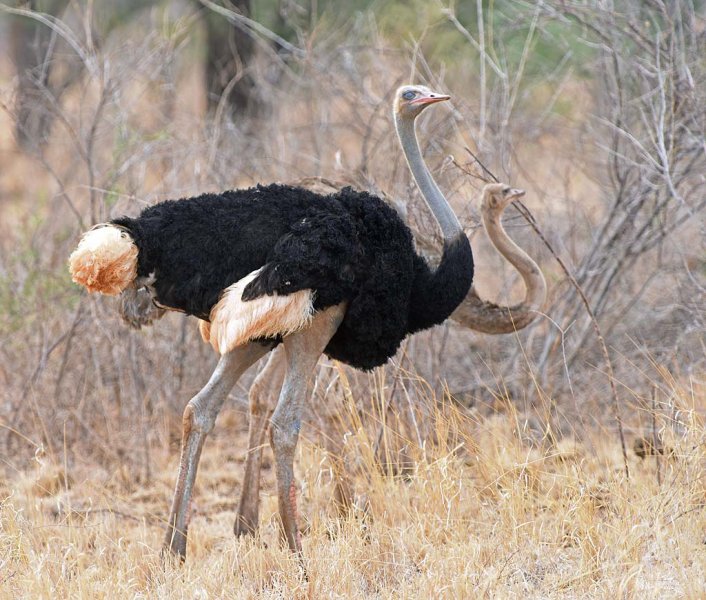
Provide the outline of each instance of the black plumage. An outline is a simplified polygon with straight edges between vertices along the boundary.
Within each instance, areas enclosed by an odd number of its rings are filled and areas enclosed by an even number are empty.
[[[138,277],[154,277],[153,289],[157,303],[207,320],[224,289],[259,268],[261,273],[242,292],[245,301],[273,293],[284,295],[305,289],[314,290],[314,308],[318,310],[346,301],[347,307],[344,320],[326,348],[326,355],[363,370],[379,366],[394,354],[406,335],[444,321],[469,292],[473,274],[473,262],[469,242],[463,234],[446,246],[439,267],[434,271],[415,253],[411,231],[392,208],[376,196],[346,188],[327,197],[301,188],[274,184],[160,203],[144,210],[138,218],[118,218],[111,222],[128,230],[138,248]]]

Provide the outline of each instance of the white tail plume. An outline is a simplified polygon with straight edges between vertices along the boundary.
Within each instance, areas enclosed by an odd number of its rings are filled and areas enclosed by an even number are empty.
[[[83,235],[77,247],[69,258],[69,267],[73,281],[85,287],[91,292],[98,292],[108,295],[118,295],[128,287],[134,280],[137,274],[137,261],[138,249],[134,242],[127,232],[110,224],[92,229]]]

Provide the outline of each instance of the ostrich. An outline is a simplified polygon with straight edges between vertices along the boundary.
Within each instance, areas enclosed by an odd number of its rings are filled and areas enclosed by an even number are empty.
[[[486,184],[481,195],[481,218],[488,237],[495,248],[519,273],[525,286],[525,296],[522,302],[513,306],[501,306],[480,298],[473,284],[466,297],[450,317],[463,326],[483,333],[492,334],[512,333],[526,327],[535,320],[546,299],[547,288],[545,278],[536,262],[508,236],[501,222],[501,216],[507,207],[525,194],[524,190],[512,189],[502,183]]]
[[[395,93],[394,107],[395,125],[410,169],[441,230],[444,242],[442,259],[433,271],[415,251],[410,230],[392,208],[375,196],[347,188],[328,196],[277,184],[159,203],[142,211],[138,218],[122,217],[86,232],[68,261],[73,280],[90,290],[114,296],[129,289],[147,288],[158,308],[185,312],[202,320],[201,333],[221,356],[208,384],[189,401],[184,411],[180,465],[163,547],[183,559],[186,549],[189,505],[203,444],[229,391],[247,368],[278,345],[283,345],[285,366],[281,391],[270,421],[270,444],[274,452],[279,510],[283,535],[291,550],[301,554],[301,542],[296,523],[296,487],[292,467],[307,384],[321,353],[357,368],[368,369],[384,364],[395,352],[405,336],[443,322],[462,303],[472,285],[473,267],[471,248],[461,226],[426,167],[415,134],[415,119],[427,106],[450,99],[423,86],[404,86]]]

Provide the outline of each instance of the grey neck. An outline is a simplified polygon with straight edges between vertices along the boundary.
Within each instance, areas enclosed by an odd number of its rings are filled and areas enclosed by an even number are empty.
[[[403,118],[395,113],[395,122],[397,133],[409,167],[424,198],[440,227],[445,242],[450,242],[463,233],[462,227],[452,209],[441,192],[424,162],[415,132],[415,120],[410,118]]]

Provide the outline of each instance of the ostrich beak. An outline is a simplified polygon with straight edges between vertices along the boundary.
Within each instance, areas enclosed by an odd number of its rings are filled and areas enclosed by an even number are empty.
[[[442,94],[435,92],[430,92],[411,101],[410,104],[415,105],[426,105],[440,102],[445,101],[450,99],[449,95]]]
[[[511,189],[509,195],[508,193],[508,198],[512,199],[513,200],[517,198],[519,198],[525,195],[525,190],[521,189]]]

